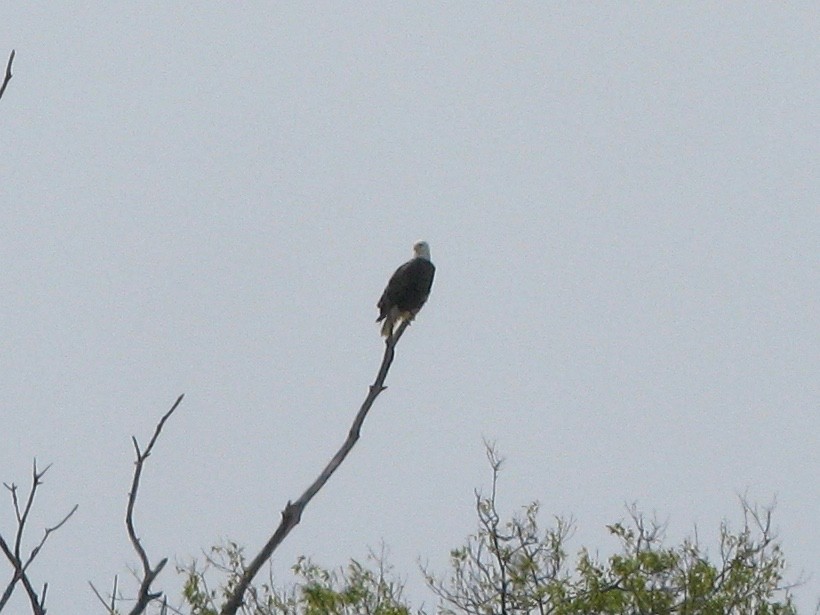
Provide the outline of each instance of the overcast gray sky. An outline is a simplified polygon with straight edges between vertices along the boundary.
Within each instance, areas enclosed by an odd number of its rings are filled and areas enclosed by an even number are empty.
[[[122,523],[133,458],[130,435],[146,442],[158,418],[183,391],[187,398],[167,427],[144,474],[136,522],[150,555],[183,561],[226,536],[255,551],[275,527],[285,501],[297,497],[340,444],[382,358],[374,305],[387,279],[418,238],[429,240],[438,272],[431,300],[401,343],[392,372],[351,456],[311,505],[273,562],[278,575],[303,552],[332,567],[385,540],[416,601],[432,602],[415,571],[418,557],[444,572],[448,552],[474,528],[473,489],[489,485],[481,438],[494,439],[507,460],[500,490],[505,512],[538,498],[546,515],[571,514],[579,525],[571,547],[615,548],[604,526],[625,516],[625,502],[669,522],[670,540],[680,540],[697,523],[701,539],[714,542],[721,519],[740,524],[739,492],[764,505],[777,497],[776,520],[792,578],[814,575],[796,595],[805,611],[820,597],[820,403],[818,151],[819,12],[816,3],[404,3],[197,3],[6,3],[0,19],[0,52],[17,49],[13,78],[0,104],[0,418],[0,479],[26,484],[32,458],[54,463],[36,504],[29,540],[78,502],[78,514],[49,543],[31,571],[34,581],[48,581],[53,613],[97,612],[87,581],[106,587],[135,560]],[[169,567],[156,585],[177,596],[178,580]],[[14,528],[10,502],[0,500],[0,529]]]

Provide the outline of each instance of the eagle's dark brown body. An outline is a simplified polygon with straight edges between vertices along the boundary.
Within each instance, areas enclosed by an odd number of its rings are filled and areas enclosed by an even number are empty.
[[[391,277],[377,305],[380,312],[377,322],[385,321],[382,327],[382,334],[386,337],[391,334],[395,325],[401,320],[412,320],[427,300],[432,286],[435,272],[435,267],[429,259],[422,256],[417,256],[398,268]],[[424,248],[429,255],[429,249],[424,243]]]

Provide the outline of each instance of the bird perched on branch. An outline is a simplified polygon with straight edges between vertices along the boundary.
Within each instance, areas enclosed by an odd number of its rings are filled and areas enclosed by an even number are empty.
[[[404,321],[412,321],[425,303],[431,290],[435,272],[435,267],[431,261],[429,245],[424,241],[419,241],[413,247],[414,257],[399,267],[391,277],[377,305],[380,315],[376,322],[384,321],[380,334],[385,337],[390,337],[394,331],[394,327]]]

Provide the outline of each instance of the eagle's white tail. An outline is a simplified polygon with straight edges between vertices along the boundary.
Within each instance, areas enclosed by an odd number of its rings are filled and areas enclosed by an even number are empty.
[[[392,334],[394,323],[394,321],[391,314],[386,317],[383,322],[381,330],[381,335],[386,338]]]
[[[408,311],[403,312],[394,307],[390,311],[385,318],[382,325],[381,334],[384,337],[389,337],[394,332],[395,328],[405,321],[413,322],[416,313]]]

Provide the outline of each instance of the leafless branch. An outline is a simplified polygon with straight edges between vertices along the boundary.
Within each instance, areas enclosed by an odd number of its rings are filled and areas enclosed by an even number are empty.
[[[33,549],[24,565],[24,570],[28,568],[28,567],[38,554],[51,534],[61,528],[70,518],[74,514],[79,507],[76,503],[73,508],[66,514],[62,520],[53,526],[45,529],[44,534],[39,544]]]
[[[386,387],[384,383],[393,360],[397,343],[410,323],[405,320],[394,333],[386,339],[383,360],[375,381],[372,385],[353,422],[346,439],[338,451],[315,480],[295,502],[288,502],[281,514],[281,522],[271,537],[259,553],[247,567],[222,608],[221,615],[235,615],[243,603],[244,595],[248,587],[261,568],[294,527],[300,522],[302,513],[309,502],[325,484],[347,456],[359,438],[362,425],[376,398]]]
[[[110,597],[110,603],[107,603],[100,593],[91,581],[88,582],[93,592],[105,609],[109,615],[115,615],[117,611],[116,610],[118,576],[115,574],[113,582],[113,588]]]
[[[3,484],[10,493],[17,523],[17,528],[12,549],[0,533],[0,549],[11,564],[14,569],[14,573],[0,598],[0,611],[7,604],[18,581],[22,584],[28,596],[32,611],[36,615],[45,615],[46,611],[45,606],[48,584],[44,584],[40,594],[35,590],[27,574],[27,570],[40,552],[51,534],[61,528],[77,510],[77,504],[56,525],[46,528],[40,541],[24,561],[21,554],[22,543],[27,521],[32,508],[39,486],[43,484],[42,478],[51,466],[38,472],[36,458],[33,463],[31,486],[25,503],[21,510],[17,484]]]
[[[12,50],[10,54],[6,69],[5,76],[3,82],[1,87],[0,85],[0,97],[1,99],[9,82],[13,76],[11,70],[12,65],[15,54],[15,50]]]
[[[167,563],[167,558],[161,559],[156,566],[152,568],[148,557],[137,536],[133,519],[140,478],[145,462],[150,455],[166,421],[177,408],[185,395],[180,395],[176,401],[160,420],[157,425],[154,433],[146,449],[142,452],[135,437],[131,437],[136,455],[135,467],[131,489],[129,493],[126,516],[126,525],[129,538],[142,563],[142,579],[135,604],[129,614],[138,615],[144,612],[150,602],[161,597],[162,592],[151,592],[151,585]]]

